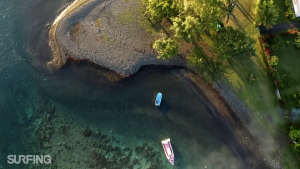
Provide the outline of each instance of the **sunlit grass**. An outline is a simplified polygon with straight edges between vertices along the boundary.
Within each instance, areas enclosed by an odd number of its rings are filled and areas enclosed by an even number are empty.
[[[238,61],[229,61],[229,68],[227,73],[228,79],[224,78],[221,80],[229,86],[233,85],[233,90],[238,97],[251,109],[250,115],[254,122],[264,128],[276,138],[287,137],[287,131],[283,119],[282,111],[279,106],[275,93],[275,89],[266,71],[267,67],[264,61],[263,52],[258,40],[256,46],[256,55],[242,59]],[[254,25],[256,1],[240,0],[233,13],[237,20],[235,20],[231,16],[229,22],[224,26],[232,26],[246,32],[247,34],[255,39],[260,35]],[[285,144],[281,145],[280,150],[277,151],[280,156],[279,162],[280,161],[283,168],[295,169],[300,167],[299,161],[290,146]],[[286,23],[290,21],[285,16],[284,1],[277,0],[276,5],[280,6],[280,17],[278,21],[280,23]],[[253,74],[256,81],[250,85],[248,79],[251,74]],[[289,53],[282,51],[282,57],[288,57]],[[292,70],[295,72],[300,72],[300,65],[298,68]],[[294,60],[290,60],[290,62],[299,63]]]
[[[251,117],[260,125],[265,128],[269,128],[272,133],[274,132],[273,128],[268,126],[271,118],[269,116],[276,119],[280,119],[281,115],[276,100],[275,90],[272,85],[268,77],[266,70],[266,66],[264,62],[261,48],[258,40],[255,47],[256,49],[256,55],[243,58],[238,61],[229,61],[229,65],[230,67],[227,74],[231,82],[234,87],[234,91],[244,102],[247,106],[253,110]],[[226,26],[232,26],[246,32],[250,36],[255,39],[259,36],[258,32],[254,25],[256,3],[259,1],[250,1],[244,0],[238,2],[236,7],[233,13],[237,20],[231,18],[229,22]],[[253,74],[256,81],[250,85],[249,81],[249,76]]]
[[[265,128],[269,128],[272,133],[276,132],[268,125],[271,123],[271,119],[280,119],[281,115],[276,101],[275,90],[269,80],[266,72],[266,68],[264,64],[263,59],[258,46],[257,45],[256,56],[245,58],[239,61],[229,61],[230,67],[227,74],[226,74],[229,78],[231,83],[234,87],[233,90],[244,102],[253,112],[249,115],[259,124]],[[250,84],[248,79],[251,74],[253,74],[256,81]]]

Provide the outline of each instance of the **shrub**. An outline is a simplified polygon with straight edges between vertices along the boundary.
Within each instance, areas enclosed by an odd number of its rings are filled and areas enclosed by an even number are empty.
[[[282,82],[283,83],[280,83],[279,87],[280,89],[284,89],[286,86],[286,84]]]
[[[272,56],[267,58],[269,59],[267,60],[268,62],[271,74],[272,77],[275,77],[277,73],[277,67],[279,60],[280,59],[276,56]]]
[[[291,34],[297,34],[298,33],[298,29],[296,28],[292,29],[288,29],[288,33]]]
[[[273,35],[270,41],[269,48],[270,46],[270,49],[275,51],[276,50],[282,50],[284,47],[284,43],[285,43],[282,39],[281,35],[277,34],[275,35]]]
[[[286,17],[290,19],[291,20],[300,20],[300,19],[295,16],[294,8],[293,5],[292,0],[285,0],[286,8],[287,6],[286,13]]]
[[[292,96],[293,98],[297,98],[297,94],[293,94]]]
[[[273,66],[277,66],[279,61],[279,58],[276,56],[271,56],[271,60],[269,61],[269,65],[275,67]]]
[[[298,49],[300,46],[300,32],[297,33],[298,37],[297,36],[294,43]]]
[[[289,116],[287,115],[284,116],[285,120],[285,123],[288,124],[292,121],[291,120]]]
[[[254,74],[251,74],[248,79],[249,83],[251,84],[256,81],[256,80],[253,75]]]

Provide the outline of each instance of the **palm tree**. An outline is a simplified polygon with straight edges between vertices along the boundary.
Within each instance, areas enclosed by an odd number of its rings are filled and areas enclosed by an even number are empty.
[[[226,4],[225,2],[224,4],[224,8],[223,8],[225,11],[225,15],[223,19],[225,19],[226,16],[227,18],[226,24],[227,22],[228,24],[230,15],[232,16],[233,16],[233,17],[236,21],[236,18],[233,13],[234,9],[236,5],[236,1],[235,0],[231,1],[233,0],[227,0]]]
[[[262,25],[267,28],[267,29],[272,28],[272,25],[276,24],[277,19],[279,15],[279,10],[277,8],[273,3],[273,1],[269,0],[265,0],[262,4],[258,5],[258,7],[255,20],[256,20],[256,25],[258,26]]]

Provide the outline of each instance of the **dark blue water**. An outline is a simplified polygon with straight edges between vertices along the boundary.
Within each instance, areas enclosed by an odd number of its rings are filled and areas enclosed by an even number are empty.
[[[25,1],[12,0],[8,1],[0,1],[0,117],[0,168],[29,168],[29,165],[7,165],[7,155],[13,154],[18,155],[23,154],[46,153],[56,157],[55,168],[78,168],[78,166],[88,168],[103,168],[109,163],[107,158],[105,162],[98,160],[93,165],[81,162],[93,151],[88,148],[84,150],[79,146],[57,153],[60,143],[85,140],[87,147],[91,146],[91,141],[96,135],[96,127],[109,138],[114,137],[119,141],[115,142],[111,138],[109,143],[99,143],[103,150],[103,145],[108,146],[110,142],[118,147],[129,147],[131,151],[137,150],[138,145],[149,144],[155,155],[133,153],[131,160],[135,159],[139,161],[135,168],[171,168],[164,156],[160,142],[164,138],[170,137],[173,144],[176,157],[176,168],[231,168],[245,168],[243,161],[227,144],[220,128],[190,88],[176,72],[176,70],[154,69],[143,71],[130,79],[117,83],[109,82],[103,74],[103,70],[90,65],[70,65],[60,70],[50,70],[45,63],[51,59],[51,52],[48,45],[48,31],[51,24],[62,9],[71,1],[63,0],[29,0]],[[87,126],[93,130],[93,137],[88,141],[79,134],[71,131],[82,131]],[[163,92],[163,101],[161,108],[156,108],[153,104],[157,92]],[[40,138],[41,133],[46,132],[45,126],[53,127],[53,132],[49,139]],[[118,164],[111,168],[124,168],[117,159],[122,155],[112,153],[113,160]],[[79,158],[78,164],[71,160],[61,158],[68,156],[75,156]],[[66,124],[72,128],[62,134],[58,132]],[[43,116],[48,113],[51,120],[43,120]],[[98,146],[97,151],[103,151]],[[111,154],[110,150],[104,153]]]

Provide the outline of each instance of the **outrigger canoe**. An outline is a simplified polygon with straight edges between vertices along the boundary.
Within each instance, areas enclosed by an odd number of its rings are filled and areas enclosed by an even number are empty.
[[[162,142],[162,145],[164,149],[165,154],[169,162],[173,165],[174,165],[175,159],[174,153],[170,142],[170,138],[166,139],[160,142]]]
[[[162,93],[158,93],[156,97],[155,104],[156,106],[160,106],[162,98]]]

